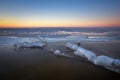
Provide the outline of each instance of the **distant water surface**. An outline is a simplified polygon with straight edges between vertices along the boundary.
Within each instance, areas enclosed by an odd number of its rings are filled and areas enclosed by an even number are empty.
[[[0,44],[13,44],[11,43],[18,42],[31,41],[38,40],[36,39],[41,38],[47,40],[49,42],[66,41],[72,41],[70,40],[79,41],[105,41],[116,40],[120,40],[120,28],[21,28],[17,29],[19,28],[14,29],[8,28],[10,29],[0,29]]]

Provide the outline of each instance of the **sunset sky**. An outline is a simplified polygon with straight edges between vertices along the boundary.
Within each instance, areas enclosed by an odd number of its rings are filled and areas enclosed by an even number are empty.
[[[0,28],[17,27],[15,28],[27,27],[93,27],[116,26],[120,26],[120,0],[0,0]]]

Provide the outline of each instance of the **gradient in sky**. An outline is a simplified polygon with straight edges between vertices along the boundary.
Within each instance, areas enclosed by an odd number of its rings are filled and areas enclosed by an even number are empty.
[[[86,27],[107,26],[120,26],[120,0],[0,0],[0,26],[1,28],[10,27]]]

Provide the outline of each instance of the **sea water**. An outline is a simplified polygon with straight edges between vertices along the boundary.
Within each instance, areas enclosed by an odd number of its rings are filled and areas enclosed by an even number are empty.
[[[68,41],[107,41],[116,40],[120,40],[120,28],[116,28],[112,27],[114,28],[17,28],[11,29],[13,28],[7,29],[8,28],[4,29],[0,29],[0,44],[13,44],[17,42],[30,42],[38,40],[40,38],[47,41],[47,42],[51,42]]]

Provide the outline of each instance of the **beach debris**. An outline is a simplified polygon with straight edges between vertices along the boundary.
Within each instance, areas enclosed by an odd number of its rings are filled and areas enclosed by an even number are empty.
[[[120,73],[120,60],[118,59],[114,59],[110,57],[102,55],[100,56],[99,56],[94,60],[94,64],[97,65],[104,67],[107,69]]]
[[[85,49],[81,47],[76,44],[71,43],[67,43],[66,46],[68,48],[74,50],[74,53],[72,54],[79,56],[83,58],[85,58],[90,62],[91,62],[96,65],[100,66],[105,67],[105,68],[115,72],[120,73],[120,59],[116,59],[106,56],[102,55],[98,56],[97,57],[95,53],[89,50]]]

